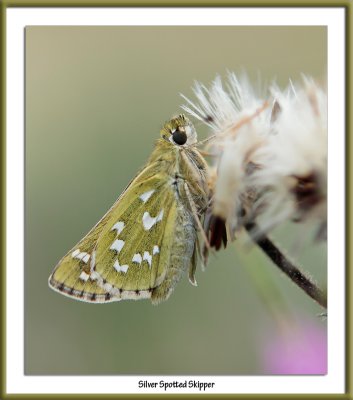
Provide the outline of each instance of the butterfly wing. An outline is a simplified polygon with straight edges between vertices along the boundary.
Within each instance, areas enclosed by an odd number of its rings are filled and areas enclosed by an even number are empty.
[[[128,299],[139,299],[151,297],[152,291],[163,281],[168,263],[169,248],[173,239],[172,230],[167,228],[174,225],[177,214],[175,202],[175,195],[168,176],[162,172],[156,173],[156,168],[152,165],[137,176],[103,218],[73,249],[69,251],[57,265],[49,279],[49,285],[55,290],[65,295],[84,301],[100,303]],[[163,198],[163,204],[159,203]]]

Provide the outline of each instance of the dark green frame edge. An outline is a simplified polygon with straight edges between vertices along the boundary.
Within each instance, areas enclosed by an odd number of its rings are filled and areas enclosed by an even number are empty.
[[[221,398],[255,400],[266,399],[312,400],[317,399],[327,400],[346,399],[353,400],[353,347],[351,343],[353,328],[353,319],[351,315],[353,308],[353,295],[350,291],[353,287],[353,278],[351,262],[350,244],[352,221],[350,206],[352,198],[352,185],[350,185],[352,162],[349,156],[352,152],[352,127],[350,115],[353,114],[352,100],[353,86],[350,72],[353,65],[351,44],[353,31],[352,22],[352,0],[293,0],[289,1],[283,0],[222,0],[218,2],[214,0],[181,0],[175,1],[156,0],[152,1],[146,0],[53,0],[0,0],[0,87],[2,88],[0,96],[0,122],[1,136],[0,140],[1,158],[1,183],[0,187],[1,211],[0,251],[1,263],[0,275],[1,289],[0,297],[1,301],[0,338],[1,348],[0,399],[107,399],[124,398],[133,399],[138,398],[153,399],[157,397],[162,398],[197,398],[204,397],[217,399]],[[6,9],[12,7],[142,7],[140,6],[153,7],[159,6],[164,7],[262,7],[344,7],[346,27],[345,33],[346,67],[345,73],[346,83],[346,92],[345,96],[346,104],[346,201],[345,205],[346,213],[346,285],[345,290],[346,308],[345,312],[346,326],[345,344],[346,348],[345,373],[345,394],[339,394],[243,394],[228,394],[224,395],[204,394],[187,395],[179,394],[151,395],[143,394],[137,395],[115,394],[111,395],[63,394],[20,394],[10,395],[6,393],[6,271],[6,146]]]

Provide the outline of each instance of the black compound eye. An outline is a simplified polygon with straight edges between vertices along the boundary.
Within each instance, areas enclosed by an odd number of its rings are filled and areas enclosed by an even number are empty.
[[[187,141],[187,136],[185,132],[177,129],[173,132],[172,133],[173,139],[176,144],[181,145],[185,144]]]

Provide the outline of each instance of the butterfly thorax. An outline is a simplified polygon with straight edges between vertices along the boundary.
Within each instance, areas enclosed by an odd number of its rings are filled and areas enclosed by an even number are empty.
[[[163,171],[168,177],[170,184],[175,186],[177,190],[177,194],[181,196],[185,196],[184,183],[188,183],[189,188],[194,202],[199,212],[207,206],[208,196],[208,186],[207,182],[208,176],[208,168],[206,163],[202,156],[194,145],[186,146],[178,146],[163,139],[159,139],[156,144],[155,148],[148,161],[147,165],[154,165],[156,170]]]

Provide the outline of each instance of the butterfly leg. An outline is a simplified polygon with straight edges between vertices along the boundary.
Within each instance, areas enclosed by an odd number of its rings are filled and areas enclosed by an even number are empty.
[[[207,248],[210,249],[210,245],[207,237],[203,228],[203,226],[199,218],[194,200],[193,199],[189,188],[187,183],[185,181],[184,186],[184,187],[189,204],[195,221],[199,229],[199,230]]]
[[[189,281],[193,286],[197,286],[197,282],[195,276],[196,269],[197,265],[198,244],[198,240],[196,240],[196,241],[193,254],[192,257],[189,268]]]

